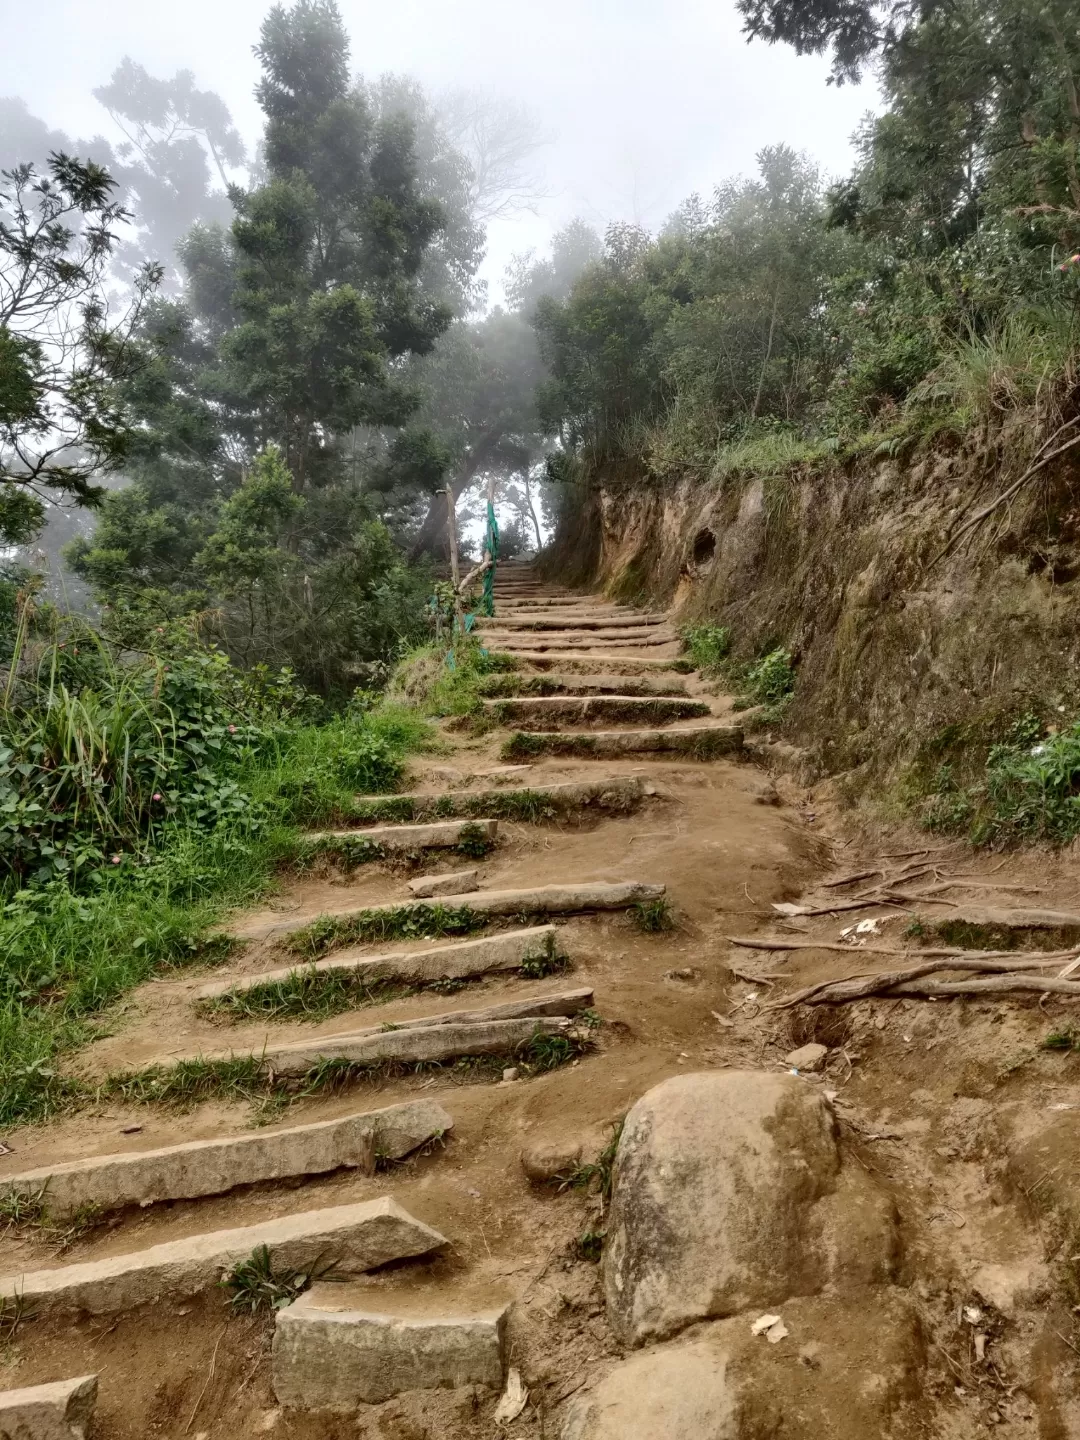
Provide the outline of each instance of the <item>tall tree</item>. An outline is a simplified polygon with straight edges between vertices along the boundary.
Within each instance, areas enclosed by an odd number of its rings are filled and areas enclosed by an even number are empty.
[[[160,280],[160,267],[148,265],[135,277],[133,302],[118,311],[111,307],[105,284],[106,269],[128,214],[113,197],[114,181],[103,167],[55,153],[44,176],[27,164],[0,174],[0,542],[26,543],[44,523],[44,491],[55,492],[84,505],[101,498],[97,479],[121,468],[131,451],[134,424],[122,387],[138,373],[141,356],[130,338],[146,300]]]

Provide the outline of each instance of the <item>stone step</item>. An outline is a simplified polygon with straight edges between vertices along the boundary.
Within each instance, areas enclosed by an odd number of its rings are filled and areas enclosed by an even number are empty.
[[[650,634],[639,638],[606,634],[583,635],[576,637],[557,637],[533,634],[507,634],[485,637],[490,650],[518,658],[532,652],[544,653],[575,652],[583,654],[587,658],[601,653],[643,649],[677,644],[677,637]]]
[[[376,1154],[395,1161],[453,1128],[452,1116],[432,1100],[416,1100],[346,1117],[273,1131],[259,1131],[149,1150],[104,1155],[32,1170],[0,1179],[0,1195],[41,1198],[50,1219],[69,1216],[87,1207],[109,1211],[131,1206],[224,1193],[237,1186],[333,1171],[365,1164],[373,1140]]]
[[[300,1409],[351,1411],[359,1404],[378,1404],[406,1391],[478,1385],[497,1391],[503,1387],[508,1303],[484,1293],[455,1292],[453,1298],[391,1291],[353,1284],[318,1284],[291,1305],[277,1312],[273,1344],[272,1377],[278,1403]]]
[[[256,1250],[266,1246],[274,1271],[308,1272],[316,1263],[346,1274],[357,1274],[396,1261],[427,1254],[448,1244],[441,1234],[416,1219],[388,1196],[362,1203],[308,1211],[235,1229],[206,1233],[160,1244],[136,1252],[0,1278],[0,1298],[23,1305],[24,1313],[39,1316],[55,1312],[83,1311],[94,1315],[115,1314],[167,1295],[180,1299],[209,1289]]]
[[[626,811],[634,808],[644,796],[643,782],[636,777],[615,776],[583,782],[563,782],[519,788],[504,787],[436,794],[412,792],[398,795],[357,797],[354,814],[359,822],[407,816],[497,814],[502,818],[520,820],[570,812],[593,806],[601,809]]]
[[[585,911],[622,909],[639,902],[659,898],[664,892],[664,886],[638,882],[591,882],[574,885],[559,885],[495,891],[482,891],[440,898],[436,905],[442,914],[455,910],[467,911],[474,915],[531,915],[576,913]],[[244,930],[243,938],[251,940],[281,937],[322,925],[324,921],[336,921],[345,929],[345,922],[360,918],[410,914],[420,921],[437,907],[428,901],[405,901],[379,904],[312,917],[294,916],[266,921],[260,926]]]
[[[649,631],[658,627],[671,627],[667,616],[642,614],[635,616],[597,616],[587,612],[580,615],[562,616],[505,615],[491,619],[483,619],[477,622],[477,628],[481,634],[501,629],[547,631],[572,630],[597,631],[624,630],[634,632]]]
[[[482,701],[483,712],[502,725],[515,725],[522,730],[615,723],[665,725],[679,720],[709,716],[710,709],[707,703],[687,698],[616,695],[594,697],[534,696]]]
[[[541,755],[567,755],[582,758],[611,758],[634,754],[663,752],[684,755],[692,759],[705,760],[739,752],[743,745],[743,733],[740,727],[717,724],[675,730],[653,729],[590,732],[586,733],[517,731],[504,742],[501,753],[506,760],[524,759]]]
[[[482,695],[491,699],[506,699],[530,695],[545,696],[565,695],[576,696],[609,695],[649,696],[687,696],[686,681],[662,675],[631,676],[614,674],[582,675],[552,673],[535,675],[512,673],[491,676],[481,686]]]
[[[611,647],[668,645],[678,643],[680,637],[671,630],[658,627],[620,627],[607,630],[591,630],[577,626],[560,625],[549,631],[516,630],[508,629],[482,632],[482,637],[490,649],[510,651],[514,645],[527,646],[540,650],[555,648],[584,648],[602,645]]]
[[[375,860],[387,853],[406,854],[428,849],[447,848],[453,849],[476,842],[494,845],[497,838],[499,820],[488,818],[466,821],[443,821],[424,824],[379,826],[365,830],[361,835],[355,830],[336,830],[306,833],[301,838],[301,853],[310,854],[337,852],[342,850],[363,851],[363,858]],[[349,858],[360,859],[360,853],[352,853]]]
[[[98,1396],[98,1375],[88,1375],[71,1379],[24,1388],[0,1392],[0,1440],[87,1440]]]
[[[243,977],[234,981],[219,981],[202,988],[195,997],[197,1002],[213,1001],[230,994],[239,995],[289,981],[294,976],[315,977],[321,975],[356,974],[358,984],[392,980],[421,984],[446,979],[457,979],[518,969],[529,960],[550,960],[555,955],[557,930],[553,924],[503,932],[473,940],[392,955],[359,955],[349,952],[307,964],[284,967]]]
[[[302,1077],[328,1062],[371,1068],[390,1063],[412,1065],[453,1061],[466,1057],[510,1056],[538,1035],[563,1035],[572,1025],[566,1017],[530,1015],[526,1017],[456,1023],[406,1024],[401,1027],[308,1038],[285,1044],[261,1047],[257,1054],[264,1068],[281,1077]],[[199,1059],[227,1059],[253,1053],[234,1049]],[[174,1056],[163,1069],[181,1062]]]
[[[519,649],[515,647],[512,652],[513,658],[541,673],[549,673],[555,669],[564,674],[576,674],[653,675],[668,671],[691,674],[693,668],[679,656],[665,657],[627,653],[608,654],[601,649],[566,653]]]

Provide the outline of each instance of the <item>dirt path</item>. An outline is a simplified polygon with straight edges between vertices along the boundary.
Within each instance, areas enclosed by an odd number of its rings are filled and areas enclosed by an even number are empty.
[[[1080,1346],[1062,1237],[1080,1217],[1080,1096],[1072,1056],[1038,1047],[1070,1014],[1066,1002],[869,1000],[854,1006],[772,1012],[767,1003],[786,989],[890,962],[820,949],[770,951],[731,946],[730,935],[837,944],[848,925],[878,917],[873,944],[917,948],[919,936],[904,936],[914,915],[947,916],[950,905],[930,901],[784,919],[774,906],[853,894],[860,886],[821,887],[847,873],[927,863],[966,880],[949,901],[1076,907],[1073,861],[1010,860],[1005,867],[920,837],[846,836],[827,796],[810,796],[743,757],[705,761],[653,752],[605,760],[540,754],[504,782],[507,788],[618,776],[639,776],[647,794],[630,814],[593,807],[536,823],[502,822],[498,846],[482,860],[425,860],[423,874],[477,865],[482,891],[604,880],[663,884],[675,928],[649,933],[631,913],[580,914],[555,921],[571,972],[544,977],[488,976],[456,994],[422,992],[314,1020],[221,1022],[193,1003],[207,979],[243,978],[289,961],[279,938],[254,943],[216,972],[159,978],[132,995],[73,1067],[87,1077],[229,1049],[257,1054],[286,1040],[314,1040],[329,1047],[345,1033],[586,986],[600,1023],[585,1054],[543,1074],[512,1064],[388,1075],[298,1099],[263,1119],[265,1133],[425,1096],[440,1101],[455,1123],[444,1143],[369,1178],[353,1168],[123,1211],[67,1240],[13,1227],[0,1240],[0,1272],[17,1272],[126,1254],[162,1242],[388,1194],[451,1241],[446,1253],[367,1276],[371,1295],[409,1295],[435,1313],[466,1291],[512,1302],[508,1357],[527,1383],[531,1401],[510,1426],[496,1427],[493,1396],[472,1388],[415,1392],[340,1417],[280,1409],[271,1384],[271,1320],[228,1316],[220,1293],[91,1319],[26,1321],[5,1344],[0,1386],[13,1388],[95,1371],[101,1375],[98,1437],[377,1437],[381,1440],[457,1440],[477,1436],[553,1437],[564,1400],[597,1377],[619,1352],[605,1322],[595,1264],[581,1252],[580,1236],[604,1228],[596,1193],[531,1184],[519,1156],[540,1145],[594,1159],[629,1106],[656,1082],[681,1071],[719,1067],[779,1068],[795,1046],[818,1039],[830,1047],[825,1069],[805,1082],[834,1092],[845,1147],[895,1196],[903,1254],[899,1281],[919,1305],[924,1351],[916,1434],[956,1438],[984,1432],[1042,1440],[1080,1436],[1074,1381]],[[667,629],[593,598],[569,597],[507,566],[490,635],[522,657],[520,678],[566,676],[565,694],[588,693],[597,676],[657,677],[707,704],[709,713],[662,727],[672,733],[734,723],[729,700],[670,668],[679,648]],[[250,1133],[252,1105],[216,1099],[181,1109],[111,1103],[7,1136],[0,1177],[71,1160]],[[406,880],[421,870],[375,864],[286,883],[268,908],[241,921],[250,932],[274,917],[307,920],[407,898]],[[446,728],[446,752],[416,765],[409,789],[434,795],[491,786],[507,729],[476,736]],[[416,940],[359,946],[357,954],[409,954]],[[852,1332],[875,1326],[874,1308],[845,1314]],[[857,1440],[841,1410],[822,1434]],[[879,859],[880,853],[923,848],[935,853]],[[650,629],[646,644],[620,639]]]

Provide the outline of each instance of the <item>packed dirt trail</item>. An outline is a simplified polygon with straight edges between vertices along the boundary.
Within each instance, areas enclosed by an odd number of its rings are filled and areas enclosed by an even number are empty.
[[[11,1223],[0,1241],[4,1390],[97,1374],[92,1436],[421,1440],[480,1438],[766,1440],[1001,1436],[1038,1440],[1079,1438],[1080,1091],[1070,1048],[1043,1049],[1048,1033],[1068,1033],[1068,994],[870,995],[850,1003],[775,1006],[802,987],[907,965],[929,949],[1008,952],[993,975],[1057,976],[1080,938],[1072,858],[985,860],[959,845],[850,825],[827,793],[809,794],[777,771],[775,751],[744,736],[730,699],[686,669],[672,620],[550,585],[526,566],[500,566],[495,619],[480,624],[485,645],[518,661],[492,683],[483,726],[443,725],[444,753],[417,759],[404,796],[360,801],[352,831],[320,841],[322,859],[233,926],[242,942],[222,966],[161,977],[133,994],[71,1066],[85,1080],[144,1070],[193,1077],[184,1106],[112,1087],[93,1108],[6,1135],[0,1181],[40,1171],[45,1197],[71,1193],[71,1223]],[[336,1274],[277,1312],[231,1310],[216,1278],[258,1244],[278,1277]],[[234,1087],[199,1092],[196,1063],[234,1058],[249,1065]],[[351,867],[340,856],[378,825],[379,853]],[[611,1148],[624,1116],[665,1081],[626,1126],[611,1191]],[[418,876],[437,877],[429,900],[409,891]],[[272,1223],[301,1216],[287,1244]],[[975,977],[946,968],[933,982]]]

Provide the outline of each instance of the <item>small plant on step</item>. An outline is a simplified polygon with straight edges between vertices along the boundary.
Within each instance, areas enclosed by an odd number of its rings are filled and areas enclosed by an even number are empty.
[[[575,1250],[578,1258],[586,1262],[596,1264],[601,1260],[606,1233],[604,1230],[590,1227],[581,1234],[575,1241]]]
[[[520,964],[519,973],[523,978],[536,980],[555,974],[565,973],[573,967],[569,955],[553,952],[551,953],[526,959]]]
[[[290,1304],[316,1281],[331,1277],[337,1261],[320,1255],[307,1270],[278,1269],[274,1266],[269,1248],[264,1245],[256,1248],[246,1260],[240,1262],[218,1283],[228,1292],[229,1304],[234,1310],[255,1313],[263,1309],[278,1310]]]
[[[614,1164],[625,1121],[623,1116],[611,1126],[612,1134],[610,1140],[594,1161],[580,1165],[560,1183],[560,1189],[575,1189],[598,1195],[603,1209],[609,1205],[613,1188]]]
[[[757,718],[764,723],[769,723],[781,717],[795,689],[795,673],[792,654],[781,646],[771,651],[747,668],[744,678],[744,692],[735,705],[735,709],[745,709],[754,706],[761,706],[762,710]]]
[[[46,1185],[32,1192],[12,1189],[0,1197],[0,1223],[7,1229],[19,1229],[42,1225],[46,1215]]]
[[[632,906],[630,913],[638,928],[646,933],[657,933],[669,931],[675,928],[674,912],[666,898],[662,897],[651,901],[641,901]]]
[[[683,648],[692,666],[706,678],[718,675],[731,650],[731,636],[728,627],[707,624],[685,627],[681,636]]]
[[[458,853],[465,857],[477,859],[485,857],[494,847],[495,842],[490,839],[482,827],[473,821],[461,827],[456,848]]]

